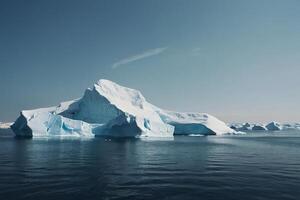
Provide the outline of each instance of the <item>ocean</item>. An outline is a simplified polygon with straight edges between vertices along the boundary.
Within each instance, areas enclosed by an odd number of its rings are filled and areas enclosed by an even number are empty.
[[[197,137],[179,136],[171,140],[153,140],[94,138],[85,139],[73,138],[51,138],[17,139],[2,131],[0,139],[0,200],[13,200],[26,199],[30,200],[85,199],[113,199],[144,200],[151,199],[160,200],[165,199],[186,200],[190,199],[221,200],[271,200],[300,199],[300,132],[294,131],[268,132],[270,133],[254,132],[244,135],[204,136]]]

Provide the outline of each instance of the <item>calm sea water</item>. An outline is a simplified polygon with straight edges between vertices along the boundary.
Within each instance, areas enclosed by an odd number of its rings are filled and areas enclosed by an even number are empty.
[[[20,140],[4,134],[0,138],[0,200],[7,200],[28,199],[32,200],[83,199],[139,199],[143,200],[152,199],[200,199],[245,200],[249,199],[268,200],[300,199],[300,132],[279,132],[267,134],[257,133],[241,136],[177,137],[172,141],[145,141],[133,139],[112,140],[101,138],[83,139],[34,139]]]

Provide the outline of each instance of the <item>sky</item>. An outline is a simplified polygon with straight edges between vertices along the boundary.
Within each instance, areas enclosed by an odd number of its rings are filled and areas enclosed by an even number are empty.
[[[14,121],[22,110],[56,105],[60,102],[81,97],[85,89],[92,86],[99,79],[109,79],[122,85],[140,90],[149,102],[170,110],[204,112],[212,114],[226,122],[267,122],[275,120],[281,122],[300,122],[300,1],[293,0],[147,0],[18,0],[0,0],[0,121]]]

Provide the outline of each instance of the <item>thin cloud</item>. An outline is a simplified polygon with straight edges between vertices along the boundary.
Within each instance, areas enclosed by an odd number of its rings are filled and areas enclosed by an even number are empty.
[[[123,59],[119,61],[114,63],[112,66],[113,70],[114,69],[122,65],[125,65],[132,62],[146,58],[152,56],[160,54],[164,52],[167,48],[168,47],[165,47],[161,48],[151,49],[139,54],[129,57]]]
[[[197,47],[193,49],[192,48],[192,52],[197,52],[201,51],[201,48],[199,47]]]
[[[192,50],[192,54],[190,55],[196,56],[200,55],[202,51],[202,49],[198,47],[193,49]]]

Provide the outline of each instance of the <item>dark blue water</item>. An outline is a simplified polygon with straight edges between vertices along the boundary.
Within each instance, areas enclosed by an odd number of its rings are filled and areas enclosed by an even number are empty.
[[[268,200],[300,199],[300,133],[291,132],[265,134],[257,133],[244,136],[177,137],[172,141],[144,141],[131,139],[117,140],[109,140],[102,138],[95,138],[86,140],[72,139],[43,139],[19,140],[9,136],[0,138],[0,200],[7,200],[28,199],[32,200],[83,199],[139,199],[143,200],[152,199],[220,199],[245,200],[249,199]]]

